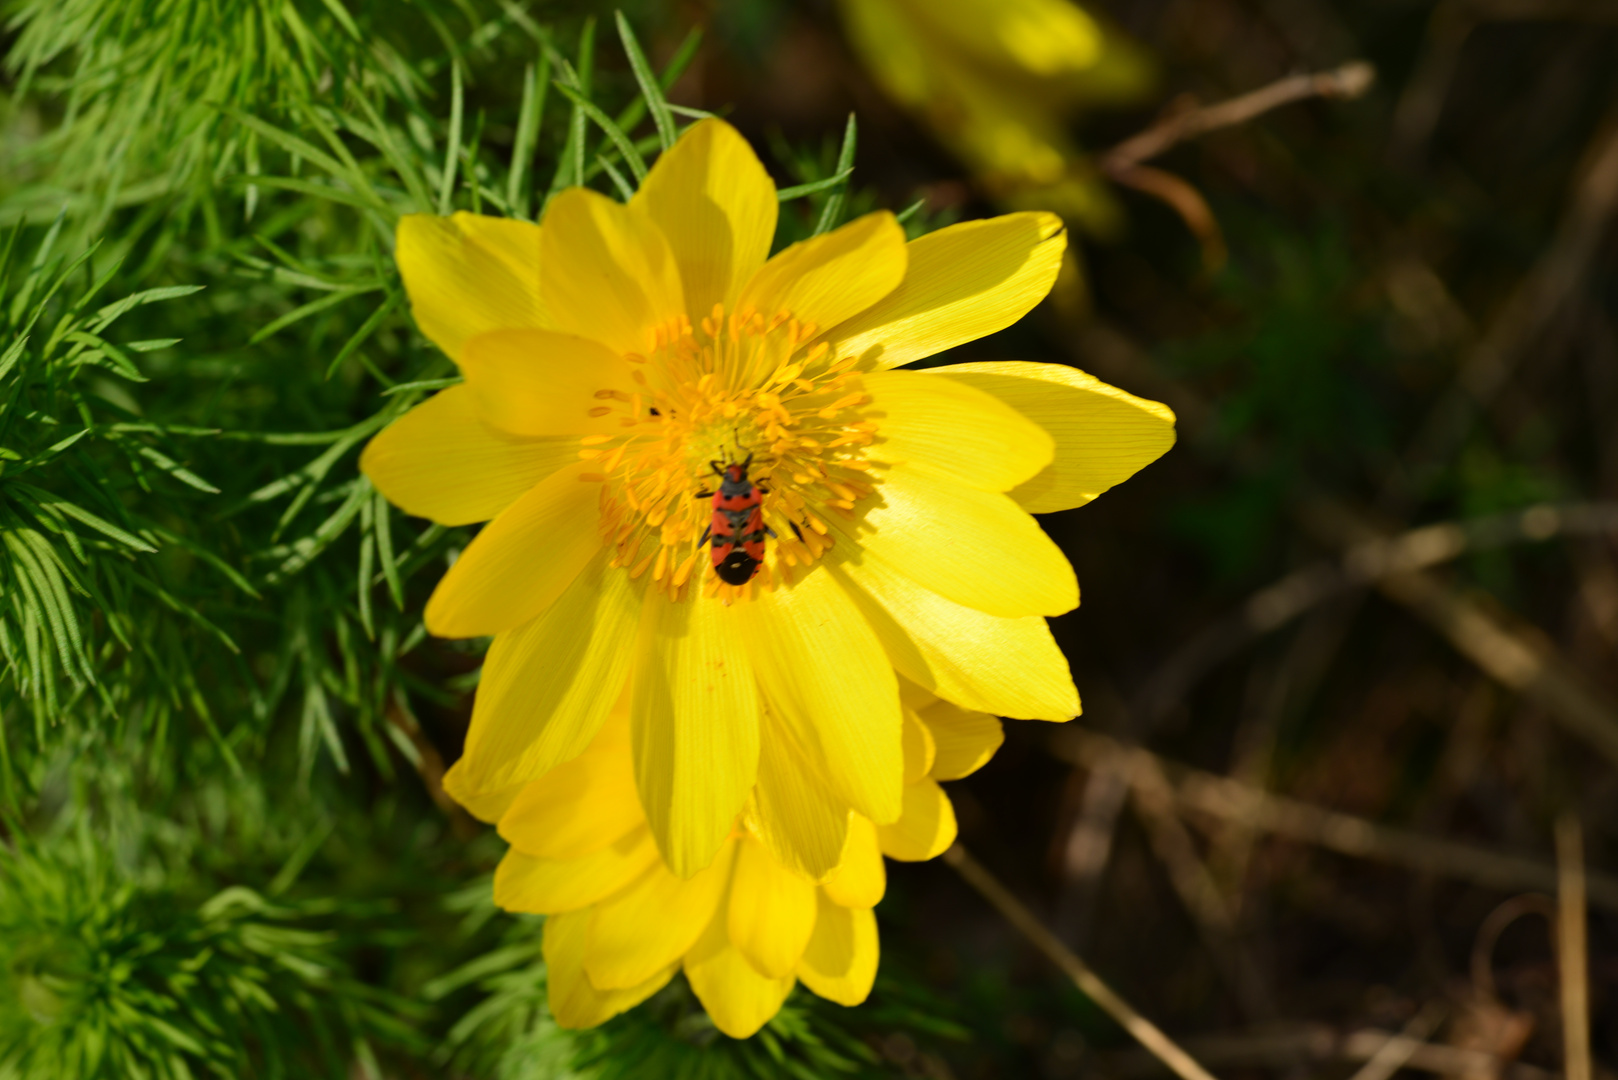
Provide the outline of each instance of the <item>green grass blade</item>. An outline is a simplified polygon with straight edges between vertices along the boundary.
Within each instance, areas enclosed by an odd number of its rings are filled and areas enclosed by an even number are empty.
[[[780,202],[788,202],[835,187],[847,181],[854,171],[850,168],[823,179],[777,190],[777,197]]]
[[[676,128],[659,80],[648,62],[640,44],[623,12],[619,10],[615,14],[616,24],[625,53],[657,130],[661,147],[666,152],[673,144],[676,137]]]
[[[440,216],[447,216],[451,210],[460,152],[464,115],[464,91],[462,69],[458,59],[451,64],[452,86],[450,125],[447,138],[445,157],[436,210]]]
[[[555,85],[580,110],[603,131],[629,167],[638,182],[644,180],[647,172],[645,162],[634,142],[609,116],[586,97],[582,92],[557,80]]]
[[[837,225],[841,217],[846,199],[846,188],[833,192],[828,198],[813,234],[820,235],[829,231]],[[837,164],[837,173],[850,172],[853,168],[857,134],[856,115],[850,113],[845,129],[845,133]]]

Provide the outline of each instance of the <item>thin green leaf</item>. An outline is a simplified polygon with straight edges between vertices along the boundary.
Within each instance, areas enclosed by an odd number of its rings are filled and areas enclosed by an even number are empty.
[[[526,181],[541,129],[544,107],[549,87],[551,65],[549,56],[542,52],[537,76],[532,63],[524,67],[524,88],[512,157],[512,165],[508,176],[506,202],[514,216],[528,218],[530,194]]]
[[[346,289],[340,292],[332,293],[305,304],[279,317],[253,334],[248,341],[249,346],[256,345],[283,329],[321,311],[325,310],[353,297],[382,289],[381,283],[377,283]]]
[[[339,0],[322,0],[323,4],[354,41],[359,42],[363,41],[360,31],[347,10]]]
[[[661,148],[666,152],[673,144],[676,137],[675,125],[659,81],[648,62],[639,42],[623,12],[619,10],[614,13],[622,45],[658,133]]]
[[[450,125],[447,138],[445,158],[438,197],[437,207],[439,216],[447,216],[451,210],[462,135],[464,100],[463,78],[461,65],[458,58],[451,63],[452,87]]]
[[[846,188],[833,192],[828,198],[813,234],[818,235],[824,234],[836,226],[841,217],[846,199]],[[853,167],[857,136],[856,116],[850,112],[845,129],[845,133],[837,164],[837,173],[851,171]]]
[[[823,179],[781,189],[777,193],[778,201],[787,202],[841,185],[851,177],[853,170],[850,168]]]
[[[402,580],[394,548],[391,530],[392,510],[382,492],[376,492],[373,510],[373,524],[382,571],[396,608],[404,611],[404,596]]]
[[[383,302],[351,336],[334,358],[328,367],[324,377],[328,381],[340,369],[342,365],[374,332],[398,304],[399,294],[394,293],[387,296]]]
[[[613,182],[623,201],[627,202],[633,197],[635,189],[629,184],[627,180],[612,164],[608,159],[598,155],[597,163]]]
[[[554,85],[603,131],[628,165],[638,182],[643,181],[647,171],[645,163],[633,140],[603,111],[589,100],[582,92],[556,80]]]
[[[137,552],[151,553],[157,550],[154,546],[75,504],[37,487],[18,482],[12,490],[27,493],[41,506],[72,518]]]

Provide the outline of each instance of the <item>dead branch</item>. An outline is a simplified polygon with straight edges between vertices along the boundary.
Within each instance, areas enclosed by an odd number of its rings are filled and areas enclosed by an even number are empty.
[[[1214,1080],[1209,1073],[1164,1033],[1120,997],[1042,924],[1036,916],[966,851],[961,844],[955,843],[941,857],[1001,913],[1029,942],[1067,974],[1077,987],[1105,1011],[1161,1063],[1185,1080]]]
[[[1556,937],[1564,1039],[1564,1065],[1566,1080],[1592,1080],[1586,912],[1586,872],[1583,853],[1582,829],[1577,815],[1569,810],[1558,818],[1555,831],[1558,877]]]
[[[1240,96],[1208,106],[1198,106],[1171,113],[1146,130],[1124,141],[1102,155],[1099,160],[1103,171],[1127,170],[1161,154],[1180,143],[1218,129],[1244,124],[1270,111],[1291,103],[1315,97],[1347,100],[1362,96],[1375,81],[1375,67],[1362,60],[1353,60],[1330,71],[1290,76]]]
[[[1113,739],[1071,725],[1055,733],[1050,745],[1054,755],[1086,769],[1093,762],[1126,754],[1132,766],[1144,756],[1168,778],[1180,811],[1240,823],[1254,830],[1307,843],[1350,856],[1393,864],[1511,892],[1556,890],[1557,870],[1544,862],[1497,852],[1480,846],[1402,830],[1264,791],[1231,779],[1168,763],[1144,750],[1129,747]],[[1618,910],[1618,878],[1591,873],[1587,877],[1588,897],[1606,909]]]
[[[1186,1044],[1201,1059],[1217,1067],[1240,1068],[1264,1067],[1285,1068],[1300,1057],[1317,1061],[1370,1061],[1400,1034],[1376,1029],[1362,1029],[1345,1033],[1324,1024],[1309,1024],[1245,1033],[1187,1039]],[[1473,1075],[1497,1076],[1505,1080],[1555,1080],[1555,1074],[1528,1064],[1510,1061],[1481,1051],[1421,1042],[1412,1048],[1402,1067],[1446,1076]],[[1160,1067],[1155,1060],[1135,1050],[1095,1056],[1095,1074],[1121,1077],[1149,1075]]]
[[[1531,343],[1556,319],[1576,296],[1618,210],[1618,114],[1611,114],[1591,143],[1555,237],[1505,303],[1461,365],[1454,383],[1433,409],[1404,458],[1406,470],[1393,492],[1405,501],[1422,493],[1467,435],[1475,416],[1505,387]]]
[[[1195,636],[1158,668],[1134,706],[1148,725],[1156,723],[1186,697],[1192,687],[1215,666],[1240,652],[1259,637],[1277,629],[1327,600],[1381,581],[1436,566],[1470,552],[1550,539],[1560,535],[1598,535],[1618,532],[1618,504],[1543,504],[1520,511],[1457,523],[1436,524],[1411,530],[1395,537],[1376,537],[1351,544],[1339,558],[1310,564],[1253,593],[1240,609]]]

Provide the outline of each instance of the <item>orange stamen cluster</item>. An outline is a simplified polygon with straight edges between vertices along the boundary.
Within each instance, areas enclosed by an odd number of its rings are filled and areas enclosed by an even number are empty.
[[[695,328],[683,315],[659,329],[651,356],[627,355],[636,389],[599,390],[592,415],[620,414],[621,433],[586,436],[580,457],[595,464],[583,479],[602,483],[600,523],[604,542],[614,550],[613,563],[638,578],[646,574],[674,599],[700,593],[736,600],[814,563],[833,545],[826,514],[852,518],[855,504],[873,491],[863,453],[876,436],[876,425],[863,414],[868,402],[852,357],[834,358],[827,343],[811,344],[818,329],[781,312],[770,318],[751,310],[728,314],[720,304]],[[724,586],[709,570],[706,546],[698,543],[711,518],[712,503],[697,496],[719,484],[709,463],[743,462],[751,454],[750,479],[764,488],[762,515],[776,535],[757,577],[745,587]]]

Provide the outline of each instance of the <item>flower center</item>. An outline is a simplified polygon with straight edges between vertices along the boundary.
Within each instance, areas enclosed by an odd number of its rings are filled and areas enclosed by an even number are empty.
[[[852,519],[855,503],[874,490],[863,453],[875,438],[876,426],[862,411],[868,402],[852,357],[834,358],[826,342],[809,349],[817,329],[782,312],[770,318],[751,310],[728,314],[720,305],[696,328],[683,315],[659,330],[652,356],[628,355],[636,391],[598,390],[596,416],[618,415],[623,433],[583,437],[581,457],[596,464],[582,479],[602,483],[600,526],[604,543],[616,551],[612,562],[637,578],[646,573],[674,599],[700,593],[732,600],[791,579],[833,546],[825,516],[833,512]],[[725,580],[708,567],[723,555],[733,560]]]

